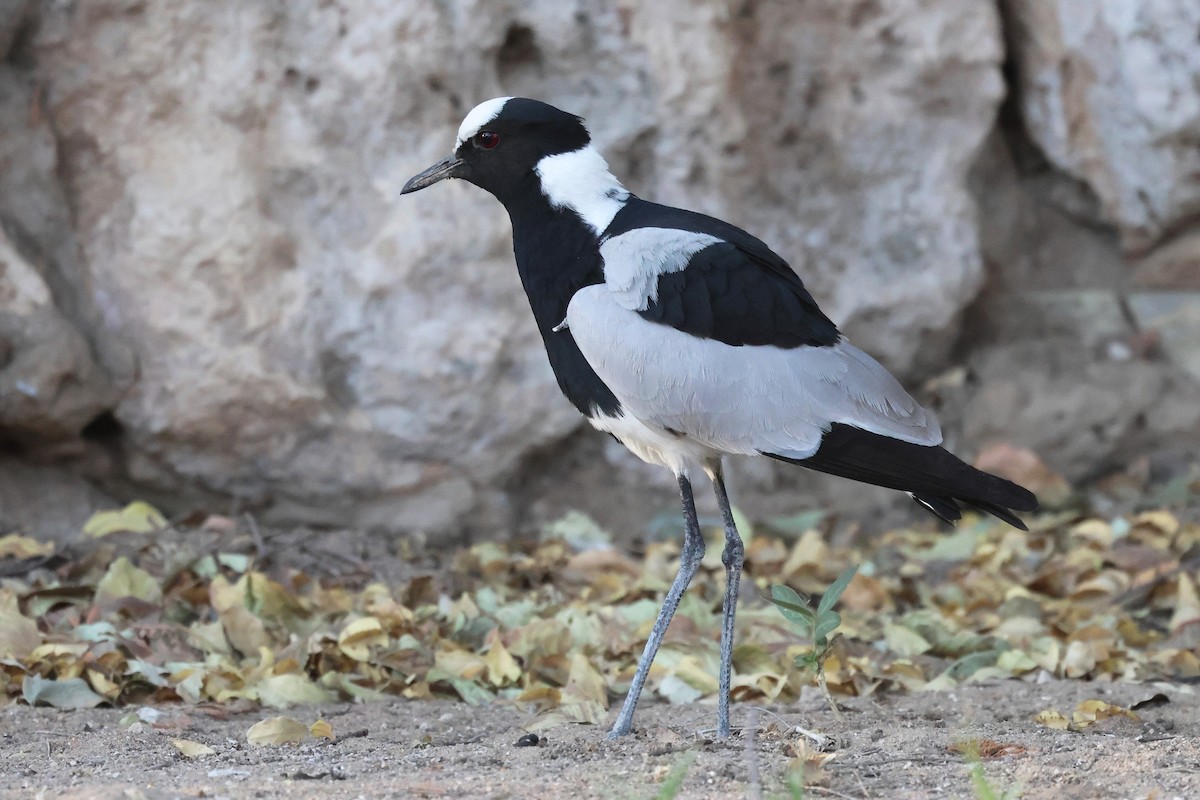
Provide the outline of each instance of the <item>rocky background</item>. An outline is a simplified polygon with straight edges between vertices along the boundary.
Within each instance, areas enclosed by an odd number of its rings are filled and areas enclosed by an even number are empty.
[[[1163,480],[1189,467],[1200,444],[1200,7],[1194,0],[996,0],[625,1],[621,0],[291,0],[277,3],[234,0],[0,0],[0,531],[73,532],[94,506],[141,496],[177,513],[196,506],[250,511],[266,522],[414,530],[495,530],[524,525],[574,506],[635,527],[672,501],[673,480],[590,431],[557,392],[512,266],[507,216],[488,195],[461,184],[399,198],[405,179],[447,153],[462,115],[480,100],[506,94],[536,96],[584,115],[615,171],[635,193],[735,220],[789,257],[832,317],[940,410],[951,447],[970,457],[999,442],[1027,448],[1077,485],[1130,466]],[[754,462],[734,465],[735,499],[758,514],[820,503],[871,512],[894,496]]]

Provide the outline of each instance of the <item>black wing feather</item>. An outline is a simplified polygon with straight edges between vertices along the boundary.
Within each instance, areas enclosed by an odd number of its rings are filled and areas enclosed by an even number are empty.
[[[791,266],[761,241],[733,225],[705,215],[631,198],[604,233],[607,239],[640,227],[660,227],[707,234],[724,240],[694,254],[685,269],[659,276],[656,299],[641,314],[644,318],[702,338],[717,340],[732,345],[772,345],[785,348],[835,345],[841,336],[835,324],[824,315]]]
[[[916,445],[836,422],[825,435],[817,452],[807,459],[795,459],[769,453],[764,455],[819,471],[879,486],[908,492],[941,518],[953,522],[961,517],[960,504],[966,504],[993,515],[1018,528],[1025,529],[1024,524],[1011,511],[1031,512],[1038,508],[1037,498],[1023,487],[997,476],[975,469],[941,447]]]

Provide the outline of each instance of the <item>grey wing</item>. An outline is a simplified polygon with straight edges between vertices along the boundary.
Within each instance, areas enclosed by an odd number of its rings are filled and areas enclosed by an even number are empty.
[[[879,363],[843,339],[835,345],[786,348],[770,346],[735,346],[700,338],[646,319],[622,304],[604,284],[580,289],[569,303],[566,321],[584,357],[621,402],[623,409],[646,423],[679,432],[715,449],[738,454],[770,453],[800,459],[813,455],[832,423],[839,422],[922,446],[941,443],[940,429],[934,416],[921,407]]]

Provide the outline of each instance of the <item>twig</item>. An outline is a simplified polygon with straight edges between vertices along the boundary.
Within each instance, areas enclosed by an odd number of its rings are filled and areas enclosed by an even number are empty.
[[[781,715],[767,708],[760,706],[748,706],[749,710],[768,715],[776,719],[785,730],[796,733],[812,741],[820,751],[831,745],[844,746],[844,742],[834,737],[807,729],[800,725],[790,723]]]
[[[756,738],[758,729],[760,713],[759,709],[752,709],[750,713],[750,719],[748,724],[745,728],[745,753],[747,764],[749,786],[747,792],[747,800],[762,800],[762,786]]]
[[[843,761],[835,761],[825,764],[824,768],[839,769],[864,769],[904,762],[908,762],[929,765],[938,765],[950,763],[956,763],[957,759],[949,758],[937,758],[929,756],[904,756],[872,761],[851,762]]]
[[[258,526],[252,514],[248,513],[242,514],[247,524],[256,552],[256,560],[261,561],[264,559],[266,551],[265,544]]]
[[[819,686],[836,718],[841,721],[843,716],[838,705],[829,691],[827,685],[824,669],[823,658],[817,671]]]
[[[815,731],[811,731],[801,726],[795,725],[794,731],[804,737],[809,739],[817,746],[818,750],[824,751],[826,747],[832,744],[839,744],[835,738]]]
[[[767,714],[775,718],[780,724],[786,728],[794,727],[789,723],[779,714],[765,707],[759,706],[746,706],[751,710]]]
[[[815,792],[820,792],[848,800],[860,800],[854,796],[846,794],[830,788],[816,785],[809,786],[805,786],[806,790],[811,790]]]
[[[369,736],[369,730],[365,728],[338,735],[332,742],[332,744],[339,744],[343,741],[352,738],[361,738]]]

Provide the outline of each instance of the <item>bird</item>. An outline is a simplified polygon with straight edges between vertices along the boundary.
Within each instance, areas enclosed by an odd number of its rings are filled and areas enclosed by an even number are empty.
[[[723,520],[726,581],[722,602],[717,737],[731,734],[729,702],[735,615],[745,552],[723,479],[724,456],[759,456],[907,493],[943,521],[956,522],[967,505],[1026,530],[1016,513],[1037,510],[1036,496],[1021,486],[972,467],[943,448],[939,424],[878,361],[852,345],[820,308],[793,268],[762,241],[733,224],[696,212],[650,202],[633,194],[614,176],[581,117],[529,97],[500,97],[477,104],[461,122],[451,155],[409,179],[400,192],[407,195],[447,179],[462,179],[492,194],[509,212],[517,270],[560,390],[594,428],[612,435],[643,461],[671,469],[678,485],[685,527],[679,567],[649,635],[622,707],[609,734],[611,740],[630,733],[637,704],[658,649],[687,586],[698,571],[705,549],[694,501],[693,481],[705,477],[711,482]]]

